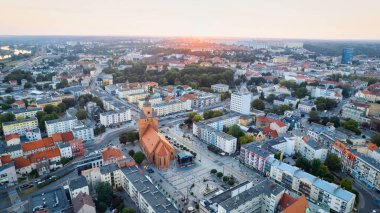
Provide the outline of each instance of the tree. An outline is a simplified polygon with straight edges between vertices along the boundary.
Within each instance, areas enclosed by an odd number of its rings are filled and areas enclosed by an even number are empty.
[[[259,99],[255,99],[255,100],[251,102],[251,108],[253,108],[259,110],[263,110],[265,109],[265,105],[263,101]]]
[[[13,88],[12,87],[8,87],[5,91],[5,93],[9,93],[13,92]]]
[[[223,178],[222,178],[224,182],[230,181],[228,180],[231,179],[227,176],[223,176]]]
[[[320,121],[320,117],[318,112],[317,111],[313,111],[313,110],[309,112],[309,122],[313,122],[318,123]]]
[[[342,179],[341,184],[340,182],[341,187],[348,191],[352,191],[352,181],[350,179],[344,178],[346,179]]]
[[[63,103],[59,103],[57,106],[59,110],[61,113],[66,112],[64,111],[68,108],[66,108],[66,104],[62,102]]]
[[[53,114],[51,113],[55,112],[56,109],[54,105],[49,104],[45,106],[43,110],[47,113],[49,114]]]
[[[144,160],[146,158],[143,152],[139,151],[135,153],[133,157],[136,163],[140,165]]]
[[[212,174],[216,174],[217,172],[217,170],[215,169],[213,169],[209,172]]]
[[[270,103],[273,103],[275,98],[277,97],[273,94],[271,94],[267,96],[266,101]]]
[[[358,135],[362,134],[361,133],[361,132],[358,128],[358,122],[352,119],[348,119],[347,121],[343,123],[342,127],[346,129],[356,133]]]
[[[342,164],[339,158],[336,154],[331,153],[329,154],[328,154],[324,163],[328,168],[331,171],[337,172],[341,170]]]
[[[45,121],[54,120],[54,119],[58,119],[58,115],[55,113],[51,114],[46,114],[40,119],[38,119],[39,127],[42,130],[40,131],[45,131],[46,127],[45,125]]]
[[[119,142],[122,144],[126,144],[128,141],[128,136],[127,132],[122,132],[119,136]]]
[[[223,175],[223,173],[221,172],[219,172],[215,175],[219,178],[221,178]]]
[[[57,89],[61,89],[64,88],[69,87],[69,83],[68,83],[67,79],[64,79],[60,81],[56,86]]]
[[[199,114],[198,114],[194,115],[194,117],[192,118],[192,122],[198,122],[202,120],[203,120],[201,115]]]
[[[254,141],[254,138],[252,136],[246,135],[245,136],[241,136],[239,139],[240,145],[246,144]]]
[[[305,87],[301,87],[299,88],[295,91],[295,93],[296,97],[300,99],[305,97],[308,93],[307,89]]]
[[[294,109],[290,106],[285,104],[280,105],[277,109],[277,114],[282,115],[283,115],[285,111],[291,110]]]
[[[377,145],[378,146],[380,146],[380,133],[378,133],[371,136],[371,141]]]
[[[135,153],[136,152],[132,149],[127,153],[132,157],[133,157]]]
[[[311,171],[310,170],[311,164],[310,166],[310,161],[304,157],[299,157],[296,161],[296,166],[302,169],[307,172]]]
[[[227,133],[228,134],[233,136],[237,138],[239,138],[245,135],[243,131],[242,131],[238,125],[234,125],[230,127],[229,126]]]
[[[74,107],[77,103],[75,99],[73,98],[66,98],[62,100],[62,104],[63,102],[67,108],[69,108]]]
[[[98,207],[97,205],[97,210],[98,208],[99,212],[103,213],[106,212],[107,208],[107,205],[103,202],[99,202]]]
[[[99,202],[103,202],[107,205],[109,205],[111,202],[113,193],[111,184],[107,182],[100,182],[96,187],[96,191],[98,200]]]
[[[208,119],[221,116],[223,115],[223,112],[220,110],[208,110],[206,111],[205,111],[203,115],[204,119]]]
[[[274,158],[278,160],[281,160],[281,154],[283,153],[280,152],[278,152],[274,154]]]
[[[322,164],[320,160],[318,159],[313,159],[311,162],[311,174],[312,174],[317,176],[319,172],[320,168]]]
[[[221,102],[222,101],[223,101],[229,98],[230,98],[231,94],[228,92],[224,92],[220,93]]]
[[[15,121],[15,115],[12,113],[3,113],[5,114],[0,114],[0,124],[2,124],[4,122]]]
[[[79,120],[83,120],[87,118],[87,112],[85,110],[81,109],[77,111],[76,116],[78,119]]]
[[[123,208],[122,211],[122,213],[135,213],[135,210],[131,208]]]
[[[235,184],[235,180],[234,179],[230,179],[228,182],[229,185],[232,186]]]
[[[24,89],[28,89],[32,87],[32,83],[28,82],[27,81],[24,85]]]

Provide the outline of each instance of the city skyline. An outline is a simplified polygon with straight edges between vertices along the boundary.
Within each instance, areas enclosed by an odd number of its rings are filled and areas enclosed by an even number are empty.
[[[308,39],[359,40],[380,40],[380,29],[376,27],[374,20],[380,20],[380,16],[375,9],[380,7],[380,2],[372,0],[366,0],[361,2],[340,0],[332,2],[325,0],[315,3],[293,0],[287,1],[286,5],[274,0],[263,2],[238,0],[233,2],[208,0],[209,1],[175,1],[171,0],[155,1],[144,1],[138,2],[114,0],[106,3],[97,0],[76,2],[71,0],[63,2],[53,2],[45,0],[40,0],[31,2],[23,0],[3,3],[2,17],[0,21],[0,26],[3,35],[78,35],[121,36],[160,36],[250,38],[283,38]]]

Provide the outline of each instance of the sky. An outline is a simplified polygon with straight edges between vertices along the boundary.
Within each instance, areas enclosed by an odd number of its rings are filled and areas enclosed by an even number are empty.
[[[363,39],[380,40],[380,0],[10,0],[0,0],[0,35],[88,35],[155,36],[233,37],[248,38],[290,38],[313,39]]]

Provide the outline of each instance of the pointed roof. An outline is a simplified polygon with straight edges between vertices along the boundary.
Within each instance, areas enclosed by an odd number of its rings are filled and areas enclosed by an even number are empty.
[[[149,125],[143,135],[141,139],[141,142],[146,151],[150,154],[151,153],[153,153],[158,144],[160,140],[160,138],[158,134],[155,130],[151,125]]]
[[[155,151],[156,155],[160,156],[160,157],[169,155],[169,152],[166,148],[163,143],[160,143]]]

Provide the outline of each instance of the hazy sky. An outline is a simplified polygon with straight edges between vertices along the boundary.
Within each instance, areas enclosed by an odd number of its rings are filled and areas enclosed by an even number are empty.
[[[135,35],[158,36],[201,36],[279,38],[313,38],[336,39],[380,39],[380,0],[0,0],[0,35]]]

